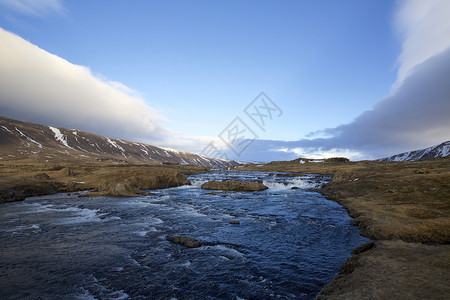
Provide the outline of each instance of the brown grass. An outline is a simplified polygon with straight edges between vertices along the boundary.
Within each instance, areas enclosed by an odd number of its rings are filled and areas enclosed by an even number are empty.
[[[24,161],[11,160],[0,162],[0,202],[23,200],[27,196],[43,195],[59,192],[72,192],[86,190],[92,190],[91,196],[105,195],[116,196],[135,196],[145,189],[163,188],[181,185],[188,183],[184,175],[208,172],[208,169],[202,167],[159,164],[141,164],[101,162],[93,160],[81,163],[75,161],[71,162],[65,161],[48,163],[24,160]]]

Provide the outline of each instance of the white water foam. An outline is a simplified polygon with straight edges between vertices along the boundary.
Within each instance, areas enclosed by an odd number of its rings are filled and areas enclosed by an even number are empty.
[[[73,207],[56,208],[54,205],[48,204],[33,203],[27,206],[31,209],[22,212],[19,214],[33,214],[50,212],[54,212],[64,214],[61,218],[57,219],[53,224],[58,225],[74,224],[90,222],[97,222],[110,220],[119,218],[117,217],[113,217],[102,220],[101,217],[104,217],[108,214],[99,214],[100,210],[98,209],[93,209]]]
[[[152,225],[158,225],[164,223],[164,221],[159,218],[153,217],[146,219],[146,223]]]
[[[97,300],[90,292],[83,288],[82,287],[82,292],[78,294],[74,295],[74,299],[85,300]]]
[[[58,225],[62,225],[77,224],[81,223],[98,222],[103,221],[100,217],[105,215],[100,215],[98,214],[99,210],[82,209],[79,209],[75,210],[67,210],[69,211],[73,211],[75,215],[73,216],[61,218],[57,221],[52,224]]]
[[[0,231],[5,232],[11,232],[14,234],[20,233],[24,231],[32,230],[34,232],[40,231],[40,225],[38,224],[33,224],[31,225],[22,225],[7,229],[0,229]]]
[[[129,295],[122,290],[114,290],[101,284],[96,277],[91,275],[91,276],[87,277],[93,281],[89,285],[92,289],[98,291],[102,294],[100,298],[107,299],[122,300],[131,298],[129,296]],[[81,287],[82,292],[77,295],[74,295],[75,299],[81,299],[86,300],[97,299],[90,291],[83,287],[82,289]]]
[[[189,268],[190,268],[191,264],[191,263],[188,259],[186,262],[179,265],[180,267]]]
[[[150,227],[150,229],[149,227],[147,232],[158,232],[158,230],[154,227]]]
[[[216,245],[212,246],[203,246],[195,249],[202,250],[217,251],[223,254],[224,254],[225,251],[225,255],[233,257],[244,257],[244,254],[232,248],[228,247],[224,245]],[[222,256],[224,255],[219,255]]]
[[[201,185],[209,181],[207,180],[202,180],[192,179],[191,181],[190,179],[191,185],[192,186],[197,187],[201,187]]]
[[[147,236],[148,233],[153,232],[158,232],[160,231],[156,229],[156,228],[152,226],[153,227],[146,228],[146,230],[138,230],[133,232],[139,236],[143,237]]]
[[[143,230],[145,231],[137,231],[135,232],[138,236],[145,237],[147,233],[147,231]]]
[[[186,215],[190,216],[199,217],[207,217],[209,216],[200,212],[191,205],[187,204],[181,207],[181,212]]]
[[[302,189],[316,188],[320,187],[320,183],[311,183],[306,180],[311,178],[307,177],[301,177],[299,178],[287,178],[282,181],[269,180],[265,180],[264,179],[263,184],[272,189],[286,190],[295,187]]]

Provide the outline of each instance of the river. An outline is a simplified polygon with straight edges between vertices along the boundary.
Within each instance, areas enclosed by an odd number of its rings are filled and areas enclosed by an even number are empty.
[[[84,199],[71,193],[29,198],[21,202],[0,204],[0,299],[313,299],[320,289],[336,275],[340,266],[352,254],[350,250],[370,240],[361,236],[343,207],[312,190],[328,182],[329,176],[311,175],[303,177],[281,177],[282,173],[216,171],[212,173],[188,176],[193,185],[153,191],[149,195],[131,198],[100,197]],[[270,189],[258,192],[213,192],[199,188],[202,183],[213,179],[262,180]],[[192,237],[205,244],[198,248],[190,248],[169,242],[166,238],[174,235]],[[240,224],[229,224],[236,220]]]

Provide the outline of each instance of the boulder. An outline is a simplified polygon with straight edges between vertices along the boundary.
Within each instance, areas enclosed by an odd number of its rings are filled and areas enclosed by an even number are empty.
[[[227,181],[212,181],[205,183],[200,186],[204,189],[215,190],[220,190],[241,191],[259,191],[264,190],[269,188],[262,183],[263,182],[253,181],[241,181],[229,180]]]
[[[170,236],[172,237],[167,237],[167,240],[173,243],[185,246],[189,248],[197,248],[202,246],[202,243],[193,238],[180,236]]]

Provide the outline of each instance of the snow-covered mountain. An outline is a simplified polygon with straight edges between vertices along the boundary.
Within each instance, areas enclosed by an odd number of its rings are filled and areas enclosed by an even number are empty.
[[[43,159],[48,161],[73,159],[107,161],[119,161],[150,163],[173,163],[185,165],[189,164],[215,168],[219,168],[237,165],[236,161],[206,157],[191,153],[139,143],[105,137],[73,129],[59,128],[15,120],[0,116],[0,159],[19,159],[24,158]]]
[[[450,140],[435,146],[430,147],[423,149],[411,151],[391,156],[379,159],[379,161],[415,161],[425,159],[429,159],[448,156],[450,153]]]

